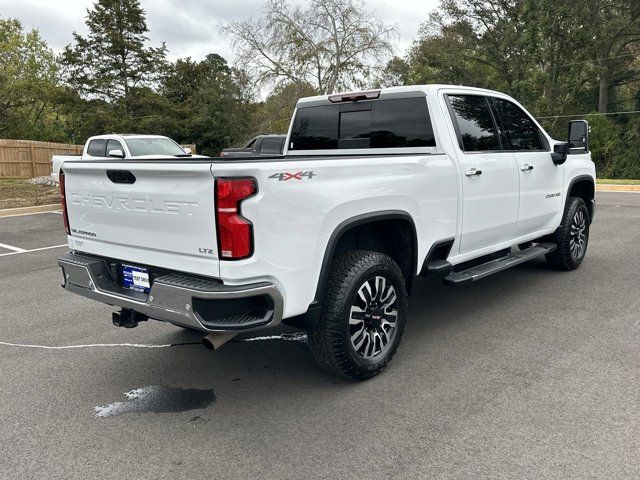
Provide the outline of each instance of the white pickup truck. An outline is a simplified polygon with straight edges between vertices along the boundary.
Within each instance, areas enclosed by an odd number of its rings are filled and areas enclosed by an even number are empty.
[[[588,125],[583,120],[570,123],[569,142],[554,141],[517,101],[499,92],[457,86],[429,85],[402,87],[300,99],[296,107],[283,155],[268,158],[88,161],[66,161],[60,179],[70,252],[58,258],[67,291],[122,308],[112,316],[115,325],[133,327],[141,320],[156,319],[208,333],[204,342],[217,347],[237,333],[286,323],[306,330],[312,355],[327,370],[351,379],[367,379],[383,370],[400,345],[407,314],[407,299],[418,276],[439,275],[448,286],[464,285],[543,255],[551,266],[565,270],[578,268],[585,256],[594,209],[595,171],[588,147]]]
[[[108,134],[90,137],[85,143],[82,155],[54,155],[51,160],[52,166],[51,178],[54,182],[59,183],[59,174],[62,164],[66,161],[106,159],[127,159],[193,157],[190,148],[184,148],[168,137],[157,135],[121,134]]]

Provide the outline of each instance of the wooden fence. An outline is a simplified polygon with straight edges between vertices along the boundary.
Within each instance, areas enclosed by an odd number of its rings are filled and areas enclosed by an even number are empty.
[[[83,145],[77,145],[48,142],[25,140],[20,140],[0,139],[0,178],[30,178],[50,175],[51,171],[51,157],[54,155],[70,155],[82,153]],[[182,145],[191,149],[192,153],[196,153],[195,145]]]

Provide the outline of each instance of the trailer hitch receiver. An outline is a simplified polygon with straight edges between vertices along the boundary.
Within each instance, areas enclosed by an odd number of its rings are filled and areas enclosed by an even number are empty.
[[[147,316],[133,310],[124,308],[119,312],[113,312],[112,317],[113,325],[126,328],[132,328],[137,327],[139,322],[148,320]]]

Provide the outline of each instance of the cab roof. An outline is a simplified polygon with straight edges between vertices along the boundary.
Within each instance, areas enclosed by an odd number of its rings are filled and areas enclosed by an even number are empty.
[[[301,98],[297,103],[297,107],[300,108],[337,103],[341,101],[362,100],[369,100],[381,98],[399,98],[433,94],[441,89],[454,89],[469,92],[473,92],[481,94],[489,94],[499,96],[508,96],[500,92],[479,88],[459,85],[437,84],[426,84],[424,85],[412,85],[353,91],[343,92],[327,95],[323,95]],[[344,100],[339,100],[340,96]]]

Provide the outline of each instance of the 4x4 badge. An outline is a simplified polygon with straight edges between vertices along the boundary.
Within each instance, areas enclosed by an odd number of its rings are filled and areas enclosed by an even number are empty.
[[[304,172],[285,172],[272,174],[267,178],[274,179],[278,179],[278,181],[299,180],[307,179],[309,180],[318,175],[311,171]]]

